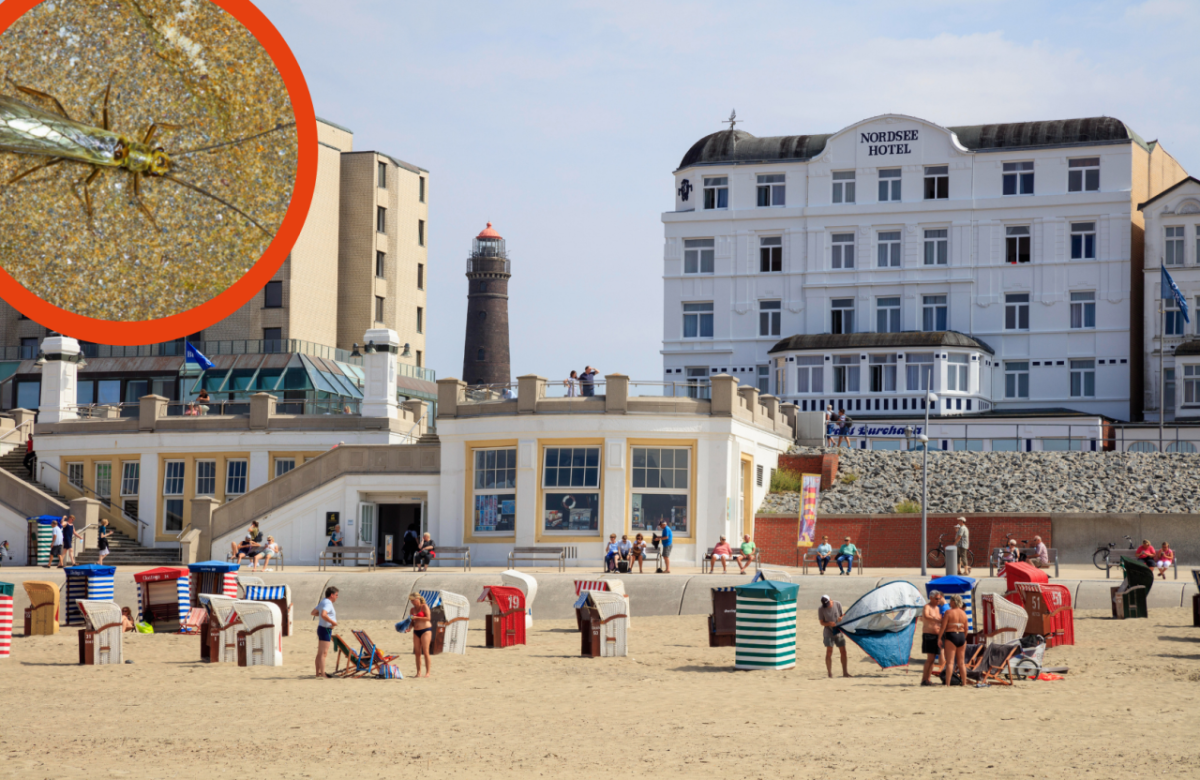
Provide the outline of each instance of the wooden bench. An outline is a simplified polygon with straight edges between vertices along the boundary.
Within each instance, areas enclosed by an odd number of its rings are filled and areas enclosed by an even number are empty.
[[[464,562],[464,571],[469,571],[471,567],[470,547],[449,547],[439,546],[435,548],[436,556],[432,559],[431,563],[437,563],[444,560],[456,560]],[[416,554],[414,554],[412,567],[415,572],[418,568],[418,564],[416,560]]]
[[[1008,548],[993,548],[989,558],[989,577],[995,576],[995,572],[1003,565],[1002,555]],[[1048,548],[1048,563],[1054,567],[1054,576],[1059,578],[1059,569],[1058,552],[1057,548]],[[1031,560],[1037,557],[1037,552],[1036,548],[1018,548],[1019,552],[1024,554]],[[1115,565],[1119,567],[1119,556],[1118,555]]]
[[[802,559],[802,575],[807,575],[810,563],[815,564],[818,556],[815,547],[810,547],[805,553]],[[860,576],[863,575],[863,569],[864,551],[860,548],[858,553],[854,557],[853,565],[856,565]],[[830,555],[829,567],[837,567],[836,558],[838,554],[837,548],[834,548]]]
[[[376,568],[376,551],[374,547],[360,546],[358,547],[327,547],[319,554],[318,571],[323,571],[328,565],[345,565],[349,559],[358,564],[365,560],[371,572]]]
[[[283,571],[285,567],[284,556],[281,547],[280,552],[271,554],[271,562],[277,562],[279,570]],[[231,553],[227,553],[225,559],[227,563],[235,563],[237,556]],[[246,557],[241,565],[246,565],[247,563],[254,564],[251,558]],[[265,567],[266,559],[264,552],[263,557],[263,562]]]
[[[560,572],[565,572],[565,561],[566,549],[562,547],[514,547],[508,554],[508,565],[510,569],[515,568],[514,563],[518,561],[538,562],[545,561],[556,561]]]
[[[715,562],[713,559],[713,550],[716,548],[708,548],[702,560],[702,573],[715,573]],[[761,550],[756,550],[753,562],[755,573],[761,568]],[[729,562],[737,566],[737,560],[741,553],[740,549],[734,549]]]

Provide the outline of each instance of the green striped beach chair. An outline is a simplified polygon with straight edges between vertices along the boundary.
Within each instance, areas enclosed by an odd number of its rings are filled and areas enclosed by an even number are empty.
[[[796,620],[796,602],[799,588],[796,584],[767,580],[757,582],[736,588],[736,645],[735,668],[744,670],[765,669],[783,670],[795,668]]]

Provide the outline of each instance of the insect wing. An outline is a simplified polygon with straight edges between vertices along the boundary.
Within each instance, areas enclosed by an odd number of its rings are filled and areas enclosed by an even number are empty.
[[[64,158],[102,166],[118,166],[116,151],[122,139],[115,133],[85,125],[45,112],[9,97],[0,96],[0,151]]]

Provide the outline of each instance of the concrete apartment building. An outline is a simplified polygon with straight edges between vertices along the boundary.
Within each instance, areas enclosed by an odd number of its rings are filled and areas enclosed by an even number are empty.
[[[354,151],[352,130],[318,119],[318,178],[309,214],[292,252],[269,283],[238,311],[189,339],[218,364],[202,381],[214,399],[235,402],[254,391],[289,391],[292,399],[331,401],[330,408],[352,408],[361,396],[361,358],[351,352],[367,330],[382,328],[397,332],[401,346],[395,349],[398,391],[403,397],[436,399],[435,374],[425,368],[426,250],[428,171],[383,154]],[[136,404],[139,396],[152,392],[180,404],[198,393],[199,371],[184,364],[182,339],[171,343],[116,348],[83,342],[88,363],[80,373],[79,405]],[[0,408],[37,408],[41,372],[34,359],[47,330],[0,301]],[[327,383],[324,375],[343,376],[348,382]]]
[[[1140,420],[1146,371],[1144,338],[1143,217],[1137,207],[1187,175],[1159,143],[1145,141],[1121,121],[1107,117],[947,128],[916,117],[891,114],[870,118],[832,134],[759,138],[736,128],[709,135],[691,146],[675,171],[675,209],[662,215],[665,231],[663,357],[665,379],[702,386],[712,376],[726,372],[807,411],[844,407],[851,415],[878,418],[922,413],[926,388],[942,395],[938,414],[1031,413],[1053,409],[1127,420]]]

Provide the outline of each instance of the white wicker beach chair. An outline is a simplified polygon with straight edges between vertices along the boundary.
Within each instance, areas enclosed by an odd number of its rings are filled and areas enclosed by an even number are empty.
[[[502,585],[519,588],[525,595],[526,613],[526,629],[530,628],[532,624],[532,605],[535,599],[538,587],[537,582],[532,576],[514,569],[501,572]]]
[[[599,611],[601,618],[601,657],[626,657],[627,651],[628,605],[623,595],[612,591],[589,591],[588,595]]]
[[[282,637],[282,612],[276,604],[268,601],[256,601],[240,600],[234,604],[243,629],[238,632],[239,653],[238,664],[248,666],[283,666]]]
[[[246,598],[246,590],[248,586],[264,586],[265,582],[260,577],[249,575],[236,575],[236,581],[238,588],[238,598]]]
[[[446,620],[446,626],[442,653],[465,654],[470,610],[470,601],[464,596],[446,591],[440,591],[440,597]]]
[[[786,570],[764,568],[759,569],[760,579],[782,582],[793,582],[792,577]]]
[[[282,636],[292,636],[295,630],[294,610],[290,585],[264,585],[247,584],[242,599],[250,601],[266,601],[275,603],[281,610],[283,614]]]
[[[237,663],[237,632],[240,627],[236,608],[237,600],[231,597],[209,594],[200,594],[198,598],[201,604],[205,606],[209,613],[210,629],[215,625],[219,633],[217,651],[209,658],[210,662]]]
[[[1024,608],[997,594],[985,594],[981,597],[982,633],[986,645],[994,642],[1009,643],[1020,640],[1024,634],[1029,615]]]
[[[94,632],[93,640],[94,664],[123,664],[123,649],[122,644],[123,636],[121,607],[116,602],[80,599],[76,603],[83,617],[87,630]]]

